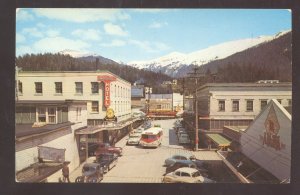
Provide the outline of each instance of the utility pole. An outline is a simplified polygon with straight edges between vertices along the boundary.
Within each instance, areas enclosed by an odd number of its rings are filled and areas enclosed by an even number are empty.
[[[203,73],[199,73],[198,71],[199,67],[195,67],[194,70],[195,71],[191,73],[187,73],[191,76],[188,78],[195,78],[195,82],[196,88],[194,97],[195,105],[195,149],[197,152],[198,148],[199,141],[198,136],[198,125],[199,127],[198,120],[198,107],[197,92],[198,78],[201,78],[205,76]]]

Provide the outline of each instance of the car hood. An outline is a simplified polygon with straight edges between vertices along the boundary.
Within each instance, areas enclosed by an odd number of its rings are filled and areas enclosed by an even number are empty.
[[[139,141],[141,139],[139,138],[129,138],[128,141]]]

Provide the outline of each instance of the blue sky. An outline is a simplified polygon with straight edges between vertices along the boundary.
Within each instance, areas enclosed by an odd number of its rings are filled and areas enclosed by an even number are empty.
[[[291,11],[284,9],[72,9],[36,9],[23,8],[16,11],[16,55],[18,56],[27,53],[41,53],[50,52],[55,53],[67,49],[93,53],[118,61],[128,62],[138,60],[147,60],[159,57],[172,52],[188,53],[202,49],[224,42],[241,39],[255,37],[262,35],[273,35],[281,31],[287,30],[291,29]]]

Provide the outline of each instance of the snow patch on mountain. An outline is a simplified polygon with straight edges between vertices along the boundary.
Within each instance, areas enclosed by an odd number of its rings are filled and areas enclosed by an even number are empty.
[[[77,58],[91,56],[97,56],[97,54],[90,53],[90,52],[79,51],[67,49],[65,50],[64,50],[60,52],[59,53],[63,55],[70,55],[72,57]]]

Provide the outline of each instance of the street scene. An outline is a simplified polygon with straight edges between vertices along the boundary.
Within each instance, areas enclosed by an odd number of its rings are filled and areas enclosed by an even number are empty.
[[[15,182],[22,183],[69,183],[75,184],[96,183],[176,183],[212,184],[219,183],[254,184],[290,184],[291,173],[292,107],[292,41],[291,10],[283,9],[109,9],[102,8],[90,9],[62,8],[17,8],[16,13],[15,105]]]

